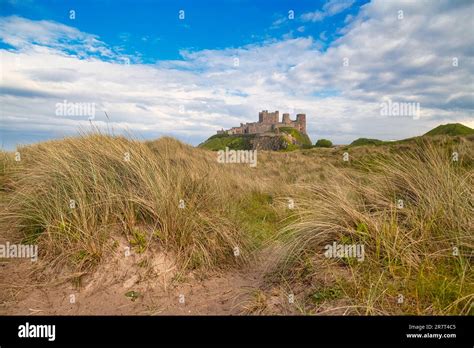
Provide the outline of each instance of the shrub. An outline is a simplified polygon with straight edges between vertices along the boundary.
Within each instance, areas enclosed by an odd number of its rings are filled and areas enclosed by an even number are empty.
[[[330,140],[324,139],[320,139],[315,143],[315,147],[320,147],[329,148],[333,146],[332,142]]]
[[[384,142],[380,140],[376,139],[362,138],[358,138],[349,145],[353,146],[357,146],[370,145],[379,145],[384,144]]]

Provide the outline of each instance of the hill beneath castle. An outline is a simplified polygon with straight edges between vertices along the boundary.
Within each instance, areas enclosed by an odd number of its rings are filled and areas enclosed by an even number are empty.
[[[269,132],[262,134],[240,134],[236,135],[222,134],[217,134],[212,136],[198,146],[199,147],[215,151],[223,150],[227,147],[233,150],[256,150],[290,151],[294,150],[311,147],[312,145],[311,141],[307,134],[301,132],[294,128],[288,127],[282,127],[276,132]]]

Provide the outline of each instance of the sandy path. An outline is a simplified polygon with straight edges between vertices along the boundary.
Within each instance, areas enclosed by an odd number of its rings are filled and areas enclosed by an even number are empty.
[[[261,253],[258,260],[241,269],[232,269],[222,272],[207,274],[202,280],[198,273],[188,273],[180,278],[176,277],[176,267],[162,254],[153,258],[151,267],[143,268],[137,265],[143,257],[136,255],[126,257],[116,257],[100,265],[94,274],[83,279],[80,286],[73,286],[73,282],[58,280],[59,284],[40,285],[32,270],[32,263],[27,260],[14,259],[1,263],[0,294],[0,314],[43,315],[178,315],[203,315],[207,314],[226,315],[236,315],[259,311],[259,290],[264,284],[264,276],[274,263],[271,256],[272,252],[268,250]],[[284,301],[283,297],[275,293],[270,300],[266,298],[265,303],[277,304]]]

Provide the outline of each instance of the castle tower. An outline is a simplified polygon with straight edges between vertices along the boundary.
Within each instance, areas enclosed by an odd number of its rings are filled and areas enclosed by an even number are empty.
[[[282,123],[285,124],[291,124],[290,116],[289,113],[283,113],[282,118]]]
[[[278,110],[272,113],[270,113],[270,115],[269,120],[268,120],[270,124],[278,124],[279,122],[279,112]]]
[[[268,110],[264,110],[260,112],[259,113],[259,123],[268,124],[277,124],[279,121],[279,111],[272,112],[268,112]]]
[[[306,114],[297,114],[296,121],[300,126],[300,131],[306,134]]]

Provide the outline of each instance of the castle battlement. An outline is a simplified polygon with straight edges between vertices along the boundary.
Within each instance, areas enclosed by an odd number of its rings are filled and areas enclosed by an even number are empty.
[[[289,113],[282,113],[282,120],[280,123],[279,111],[269,112],[268,110],[264,110],[259,113],[259,118],[258,122],[246,123],[245,124],[241,123],[239,127],[233,127],[227,130],[221,130],[217,131],[217,134],[227,134],[231,135],[238,134],[262,134],[276,131],[282,127],[291,127],[296,129],[306,135],[306,114],[296,114],[296,120],[291,120]]]

